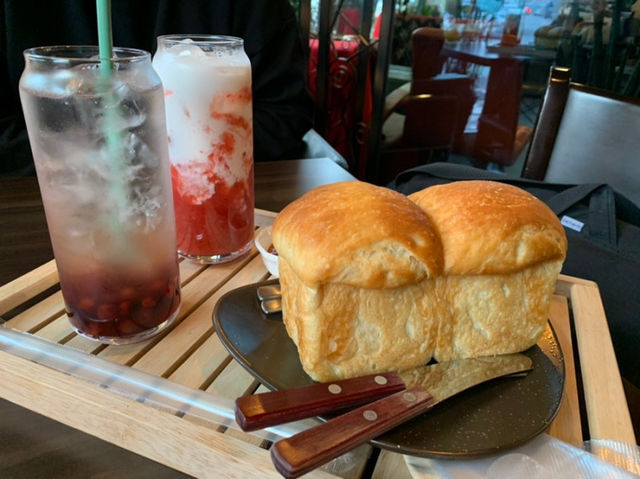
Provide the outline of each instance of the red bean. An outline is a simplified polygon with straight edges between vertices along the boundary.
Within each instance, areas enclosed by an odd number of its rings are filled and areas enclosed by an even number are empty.
[[[118,308],[112,304],[102,304],[98,306],[97,315],[98,319],[107,321],[111,321],[115,320],[117,314]]]

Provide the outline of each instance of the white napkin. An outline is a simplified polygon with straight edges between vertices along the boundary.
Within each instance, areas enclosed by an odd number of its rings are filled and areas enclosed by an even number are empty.
[[[585,445],[588,449],[604,451],[620,468],[588,452],[558,440],[546,434],[542,434],[525,445],[506,453],[486,458],[470,460],[437,460],[405,455],[405,460],[414,479],[575,479],[630,479],[640,477],[640,448],[635,445],[625,445],[609,441],[591,441]]]

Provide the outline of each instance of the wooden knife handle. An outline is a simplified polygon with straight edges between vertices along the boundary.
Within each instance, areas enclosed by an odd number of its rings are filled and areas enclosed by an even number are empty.
[[[434,398],[425,390],[418,386],[397,393],[361,407],[322,424],[275,443],[271,449],[271,458],[277,470],[286,478],[294,478],[306,473],[361,444],[426,411],[435,403]]]
[[[244,431],[248,431],[333,412],[337,412],[366,403],[404,389],[405,385],[401,378],[394,372],[376,374],[327,383],[319,383],[303,387],[246,396],[236,399],[235,408],[236,421]]]

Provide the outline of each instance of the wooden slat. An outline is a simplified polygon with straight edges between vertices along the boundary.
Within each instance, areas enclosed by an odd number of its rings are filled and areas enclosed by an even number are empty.
[[[3,314],[25,302],[54,285],[58,282],[58,275],[56,265],[54,259],[22,276],[0,287],[0,314]]]
[[[224,477],[251,478],[280,477],[274,470],[267,451],[206,427],[200,426],[136,401],[127,399],[68,375],[0,351],[0,382],[3,386],[3,396],[8,400],[75,428],[142,455],[165,465],[198,477]],[[308,476],[322,478],[333,477],[321,471],[314,471]]]
[[[410,479],[412,476],[406,463],[403,455],[385,450],[382,450],[379,457],[371,479],[384,479],[388,478],[401,479]]]
[[[371,455],[373,448],[367,444],[364,444],[322,466],[321,470],[338,476],[345,479],[357,479],[363,477],[364,470]],[[386,477],[392,477],[395,479],[397,476],[394,475]]]
[[[322,467],[323,470],[339,476],[344,479],[357,479],[362,477],[366,468],[373,450],[371,446],[367,444],[363,444],[349,454],[335,459],[328,464]],[[261,384],[254,393],[261,393],[271,391]],[[389,477],[396,477],[394,476],[386,476]]]
[[[179,265],[179,273],[181,285],[183,287],[196,276],[202,272],[208,266],[188,261],[182,260]]]
[[[175,321],[174,328],[203,303],[223,283],[241,269],[256,253],[252,256],[248,256],[237,262],[219,265],[214,268],[208,268],[186,285],[182,290],[182,302],[179,314]],[[163,338],[163,333],[144,342],[127,345],[110,346],[100,352],[99,357],[121,364],[133,364]]]
[[[21,313],[11,318],[11,327],[23,331],[33,332],[51,320],[64,314],[64,304],[61,291],[57,292],[48,297]]]
[[[65,309],[61,290],[56,292],[25,311],[11,318],[11,328],[23,331],[34,332],[45,324],[54,319],[63,316]],[[201,265],[190,262],[182,261],[180,265],[180,276],[182,284],[186,283],[206,268],[206,265]],[[33,273],[44,267],[46,272],[51,266],[55,267],[55,262],[52,261],[16,280],[22,279],[24,281]],[[57,271],[56,269],[55,282],[46,286],[49,287],[57,283]]]
[[[206,390],[206,391],[219,396],[233,399],[246,394],[252,391],[256,388],[258,383],[237,361],[233,360],[227,366],[218,376]]]
[[[206,391],[218,396],[224,397],[231,399],[248,394],[256,388],[258,382],[236,361],[232,360],[227,366],[215,379]],[[267,447],[267,442],[256,436],[232,429],[228,429],[225,433],[233,437],[262,448]]]
[[[200,389],[212,376],[216,376],[231,361],[231,357],[226,349],[217,336],[213,334],[204,341],[168,378],[173,381],[189,387]]]
[[[618,373],[618,366],[608,328],[605,313],[600,297],[594,287],[577,283],[571,287],[571,301],[578,345],[589,428],[591,439],[614,440],[629,444],[636,444],[634,433],[621,379]]]
[[[64,302],[61,291],[58,291],[19,314],[11,318],[11,328],[23,331],[35,332],[50,321],[64,314]]]
[[[255,224],[257,227],[264,226],[270,226],[277,215],[278,214],[273,212],[261,209],[255,208]]]
[[[74,330],[69,321],[66,315],[63,315],[58,318],[37,331],[36,335],[44,339],[54,342],[61,342],[75,334]]]
[[[133,367],[163,377],[167,371],[175,369],[195,348],[201,341],[213,332],[212,313],[215,305],[224,294],[238,287],[257,282],[265,277],[266,271],[263,263],[260,257],[256,257],[221,287],[199,307],[179,324],[147,353],[133,365]],[[205,283],[212,284],[208,273],[216,270],[212,268],[202,273],[197,280],[201,280]],[[172,355],[167,355],[165,351],[171,351]]]
[[[76,334],[64,344],[67,346],[76,349],[89,354],[95,354],[106,347],[104,344],[91,340]]]
[[[596,283],[592,281],[565,275],[560,274],[556,283],[555,294],[570,298],[571,292],[572,287],[577,284],[588,286],[594,288],[598,291],[598,287]]]
[[[567,298],[555,295],[552,300],[550,311],[550,319],[556,333],[559,344],[564,356],[565,380],[563,398],[557,415],[549,430],[549,434],[563,441],[581,448],[583,444],[583,436],[580,417],[578,391],[572,340],[571,335],[571,328],[568,303]]]
[[[276,477],[266,449],[268,444],[259,437],[224,428],[224,434],[215,431],[215,426],[190,418],[188,411],[183,419],[116,395],[78,380],[0,351],[0,379],[3,397],[48,416],[170,466],[200,477],[253,477]],[[201,389],[228,398],[266,389],[232,359],[213,330],[211,316],[215,303],[229,290],[267,278],[267,274],[260,256],[254,248],[250,254],[237,262],[209,267],[184,261],[180,263],[183,304],[178,320],[171,328],[146,342],[122,346],[106,346],[75,335],[63,311],[64,305],[59,291],[10,320],[7,325],[122,364],[127,364],[192,388]],[[551,320],[565,355],[566,383],[562,405],[549,433],[562,440],[578,446],[582,440],[578,403],[580,394],[586,402],[591,439],[612,439],[633,444],[635,440],[599,294],[595,282],[560,275],[550,313]],[[26,291],[16,291],[6,285],[0,289],[0,301],[28,300],[58,280],[49,274],[56,265],[52,262],[20,278]],[[410,473],[401,455],[382,450],[375,466],[372,478],[408,478]],[[362,476],[371,448],[363,445],[348,461],[336,461],[327,467],[343,477],[356,479]],[[571,350],[579,350],[584,392],[577,387]],[[572,345],[570,319],[567,304],[569,296],[575,324],[577,344]],[[259,226],[270,224],[276,214],[260,214]],[[199,462],[192,460],[191,453],[183,450],[186,444],[203,457]],[[600,449],[600,457],[615,463],[617,458]],[[43,272],[50,277],[42,282],[36,277]],[[329,477],[320,471],[313,471],[319,477]],[[218,443],[225,443],[230,448],[218,447]],[[238,463],[231,456],[241,457]],[[109,417],[113,405],[115,413]],[[84,410],[92,414],[78,414]]]

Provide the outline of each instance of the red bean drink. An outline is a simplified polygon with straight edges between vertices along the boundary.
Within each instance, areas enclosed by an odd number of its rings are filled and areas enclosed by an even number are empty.
[[[129,343],[147,338],[169,325],[176,316],[180,305],[179,277],[176,250],[175,220],[172,200],[162,85],[152,67],[149,53],[131,49],[115,49],[113,59],[102,64],[97,59],[98,47],[42,47],[25,51],[26,66],[20,82],[20,93],[66,309],[71,323],[78,333],[86,337],[113,344]]]
[[[252,120],[251,66],[240,38],[203,35],[170,35],[158,37],[158,49],[153,60],[153,66],[161,77],[164,88],[175,212],[177,224],[178,248],[180,255],[201,263],[219,263],[232,260],[248,252],[252,246],[254,234],[253,137]]]

